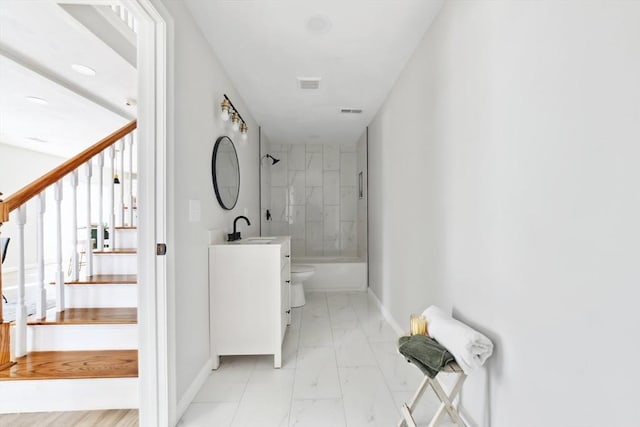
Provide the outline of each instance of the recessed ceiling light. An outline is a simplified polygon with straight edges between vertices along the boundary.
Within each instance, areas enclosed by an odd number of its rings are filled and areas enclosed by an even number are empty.
[[[71,68],[78,73],[87,76],[95,76],[97,72],[93,69],[87,66],[80,64],[73,64],[72,63]]]
[[[35,137],[28,137],[27,139],[30,141],[35,142],[43,143],[47,143],[50,141]]]
[[[332,23],[328,16],[322,14],[318,14],[310,17],[307,21],[306,28],[307,26],[308,31],[314,34],[325,34],[330,31],[332,27]]]
[[[36,104],[43,105],[47,105],[48,103],[48,101],[44,99],[38,97],[30,96],[26,96],[25,99],[30,102]]]

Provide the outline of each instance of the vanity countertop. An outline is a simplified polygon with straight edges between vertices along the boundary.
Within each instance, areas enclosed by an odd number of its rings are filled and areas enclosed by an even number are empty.
[[[212,245],[212,246],[221,245],[262,245],[260,246],[269,245],[282,245],[290,239],[290,236],[257,236],[253,237],[249,237],[243,238],[239,240],[229,242],[229,241],[224,242]]]

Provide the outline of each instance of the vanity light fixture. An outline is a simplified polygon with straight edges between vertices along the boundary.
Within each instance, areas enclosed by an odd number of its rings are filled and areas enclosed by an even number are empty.
[[[236,108],[226,94],[223,94],[224,98],[220,104],[221,110],[221,118],[223,121],[227,121],[231,118],[232,126],[233,131],[240,131],[242,137],[246,139],[248,132],[248,126]]]
[[[236,112],[234,112],[231,117],[232,127],[234,131],[238,131],[239,129],[240,117],[238,113]]]
[[[230,101],[225,97],[221,103],[221,117],[223,121],[228,121],[230,116],[230,112],[231,106]]]

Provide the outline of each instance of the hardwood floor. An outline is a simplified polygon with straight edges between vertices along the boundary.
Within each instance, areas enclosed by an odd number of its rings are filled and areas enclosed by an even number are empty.
[[[32,352],[18,359],[17,364],[8,369],[0,372],[0,381],[25,380],[68,379],[113,378],[138,377],[138,365],[137,350],[103,350],[101,351],[54,351]]]
[[[116,248],[118,249],[114,249],[94,250],[93,253],[94,255],[109,254],[136,254],[138,249],[134,248]]]
[[[8,414],[0,415],[0,427],[31,427],[35,426],[42,427],[134,427],[138,426],[138,411],[134,409],[123,409],[121,410],[87,411],[61,412],[31,413],[17,414]]]
[[[65,284],[70,285],[95,284],[137,284],[137,274],[97,274],[89,277],[85,279],[81,279],[77,281],[65,281]]]
[[[137,323],[137,308],[133,307],[116,307],[114,308],[68,308],[63,312],[56,312],[55,308],[47,311],[47,317],[44,319],[39,319],[34,315],[29,316],[27,320],[29,325],[51,325],[74,324],[133,324]]]

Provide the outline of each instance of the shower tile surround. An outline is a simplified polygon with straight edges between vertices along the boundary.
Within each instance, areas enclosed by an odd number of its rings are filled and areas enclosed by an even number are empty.
[[[297,145],[271,144],[266,150],[281,162],[269,167],[271,174],[265,185],[270,185],[270,210],[273,216],[269,229],[270,233],[275,235],[284,234],[292,236],[292,251],[294,257],[315,256],[358,256],[357,175],[356,145],[329,145],[317,144]]]

